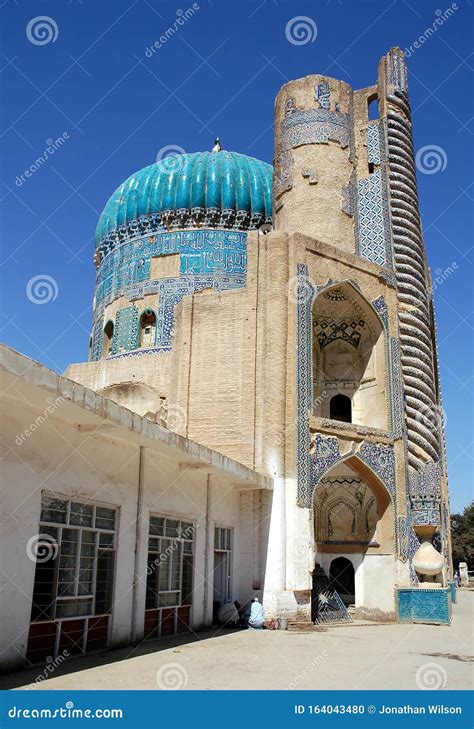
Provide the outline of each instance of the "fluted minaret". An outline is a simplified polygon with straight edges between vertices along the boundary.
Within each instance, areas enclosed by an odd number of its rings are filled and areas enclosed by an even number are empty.
[[[384,92],[381,99],[382,113],[386,118],[387,167],[394,259],[399,299],[399,318],[402,368],[405,396],[409,464],[416,468],[420,461],[438,461],[440,456],[440,430],[438,426],[439,402],[434,343],[434,323],[432,311],[430,277],[426,259],[419,212],[415,162],[412,137],[411,115],[407,89],[407,72],[402,51],[395,47],[382,59],[379,66],[379,90]]]

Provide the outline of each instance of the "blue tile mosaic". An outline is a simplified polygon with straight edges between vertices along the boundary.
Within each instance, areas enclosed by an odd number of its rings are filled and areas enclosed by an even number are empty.
[[[312,362],[311,339],[311,304],[316,291],[309,281],[307,265],[297,264],[297,351],[298,355],[297,376],[297,386],[298,420],[297,424],[298,474],[297,503],[301,506],[308,506],[312,495],[311,482],[310,443],[309,416],[312,410]]]
[[[388,214],[386,208],[386,201],[384,197],[381,171],[377,170],[366,178],[358,181],[357,186],[357,227],[359,246],[359,255],[379,265],[389,265],[390,261],[387,255],[387,250],[389,246]]]
[[[319,103],[322,109],[330,109],[330,90],[328,82],[324,81],[316,85],[315,96]]]
[[[318,483],[322,475],[339,462],[341,461],[341,456],[339,448],[339,442],[337,437],[325,436],[318,433],[315,437],[313,445],[313,452],[311,458],[311,497],[314,489]]]
[[[390,388],[390,414],[392,431],[396,437],[404,436],[406,430],[405,421],[405,404],[402,381],[399,373],[401,373],[401,352],[400,341],[398,337],[388,337],[388,370],[391,387]]]
[[[380,296],[373,300],[372,303],[373,308],[376,310],[386,330],[388,327],[388,307],[385,300],[384,296],[380,294]]]
[[[452,617],[451,594],[451,588],[440,588],[431,589],[427,588],[401,588],[397,589],[397,614],[399,622],[420,623],[450,624]]]
[[[344,148],[350,146],[352,130],[351,115],[329,110],[329,88],[322,90],[319,98],[319,85],[316,90],[321,108],[299,109],[295,106],[294,98],[289,97],[285,102],[285,117],[282,123],[280,142],[276,155],[276,164],[274,172],[274,197],[278,198],[281,194],[292,187],[292,156],[290,150],[301,145],[337,142]]]
[[[158,256],[180,253],[180,275],[215,273],[226,275],[245,275],[247,262],[247,234],[243,232],[212,230],[195,230],[170,233],[153,234],[128,241],[117,248],[104,258],[98,269],[96,284],[96,306],[105,300],[107,304],[120,294],[122,289],[131,285],[150,280],[151,258]]]
[[[115,320],[114,331],[112,343],[112,355],[134,349],[138,346],[138,310],[136,306],[130,306],[122,309],[117,312]]]
[[[157,327],[156,351],[169,351],[172,347],[174,308],[184,296],[209,288],[219,291],[244,287],[246,283],[247,257],[247,234],[243,232],[215,230],[196,230],[167,233],[150,234],[124,243],[113,250],[103,259],[98,268],[91,359],[96,360],[101,358],[104,308],[115,299],[122,295],[132,303],[148,295],[156,295]],[[129,306],[117,312],[111,356],[118,356],[137,347],[138,327],[138,311],[133,316]],[[180,254],[179,275],[165,279],[150,280],[152,258],[171,254]]]
[[[406,94],[408,90],[408,74],[406,64],[405,64],[403,51],[396,48],[392,48],[387,55],[387,70],[388,92],[392,93],[396,91]]]
[[[397,543],[398,553],[402,561],[406,562],[409,556],[408,552],[409,548],[409,532],[408,521],[406,516],[399,516],[397,519]]]
[[[393,447],[365,441],[360,448],[358,454],[361,459],[370,467],[386,486],[393,500],[395,501],[395,457]]]
[[[379,165],[381,161],[380,146],[380,142],[379,127],[378,123],[368,125],[367,134],[368,162]]]

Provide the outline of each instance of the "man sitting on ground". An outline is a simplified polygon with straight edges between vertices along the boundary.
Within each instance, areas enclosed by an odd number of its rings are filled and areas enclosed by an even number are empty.
[[[254,629],[259,630],[263,628],[264,622],[264,617],[263,608],[259,601],[258,597],[255,597],[252,603],[250,614],[248,621],[248,629]]]

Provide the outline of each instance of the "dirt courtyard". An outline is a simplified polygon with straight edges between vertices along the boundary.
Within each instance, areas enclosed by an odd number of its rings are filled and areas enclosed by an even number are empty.
[[[1,688],[73,690],[78,689],[267,689],[271,690],[346,689],[473,689],[472,661],[474,591],[458,590],[458,604],[453,606],[453,620],[451,626],[416,625],[350,625],[327,628],[317,632],[299,634],[281,631],[204,631],[196,635],[151,642],[138,647],[116,650],[106,653],[67,660],[52,671],[50,678],[36,680],[44,674],[41,666],[13,674],[0,680]]]

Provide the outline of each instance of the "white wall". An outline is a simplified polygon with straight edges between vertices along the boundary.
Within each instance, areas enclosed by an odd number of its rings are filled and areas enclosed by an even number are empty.
[[[374,617],[382,617],[386,613],[387,617],[395,612],[395,559],[393,555],[380,555],[356,553],[319,553],[316,558],[329,578],[330,565],[333,560],[339,557],[343,557],[347,559],[353,564],[355,573],[355,607],[361,609],[369,615],[372,610]]]
[[[394,555],[382,555],[366,554],[358,571],[362,571],[362,594],[359,602],[356,602],[356,607],[362,607],[369,611],[375,611],[380,614],[385,613],[395,613],[395,559]]]
[[[27,437],[18,439],[44,409],[44,403],[31,405],[16,398],[2,401],[5,442],[12,448],[5,456],[2,476],[4,487],[3,508],[5,520],[0,539],[1,567],[8,577],[4,579],[2,595],[2,617],[0,635],[0,665],[6,668],[22,665],[27,646],[35,568],[27,553],[27,542],[38,533],[42,491],[67,497],[117,506],[119,511],[114,602],[110,645],[115,646],[129,643],[132,638],[133,586],[134,578],[139,472],[139,445],[124,440],[128,431],[115,430],[121,439],[113,436],[114,431],[100,433],[93,428],[84,433],[70,420],[71,404],[63,405]],[[213,569],[214,525],[234,527],[234,599],[248,599],[238,591],[246,584],[251,591],[255,559],[248,558],[248,544],[243,545],[239,534],[250,516],[240,509],[241,493],[234,488],[234,477],[223,472],[209,477],[210,493],[208,575],[205,574],[205,553],[208,468],[182,467],[183,453],[177,449],[174,457],[166,457],[151,448],[144,448],[142,534],[138,542],[139,583],[136,592],[134,638],[143,636],[149,513],[168,514],[196,522],[195,559],[195,591],[191,624],[198,629],[212,618],[212,580],[208,587],[207,611],[204,615],[205,581]],[[240,551],[245,548],[246,560],[241,560]]]

